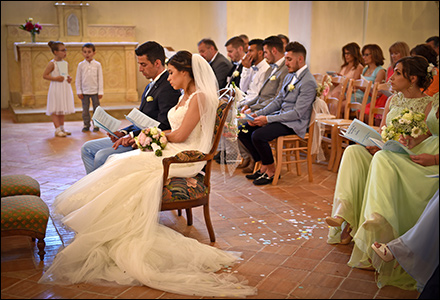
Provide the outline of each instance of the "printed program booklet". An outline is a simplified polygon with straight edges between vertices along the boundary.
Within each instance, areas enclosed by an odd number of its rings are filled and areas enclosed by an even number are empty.
[[[161,123],[143,113],[136,108],[133,108],[129,114],[125,116],[127,120],[131,122],[132,124],[140,129],[142,129],[154,127],[158,127]]]
[[[115,118],[109,114],[100,106],[98,106],[95,111],[93,115],[92,119],[94,123],[97,126],[101,128],[115,137],[120,138],[113,133],[113,132],[117,131],[120,127],[121,121]]]
[[[66,61],[57,61],[56,63],[57,65],[61,76],[67,77],[68,75],[68,66]]]
[[[393,140],[390,140],[384,143],[380,134],[374,129],[368,125],[362,122],[355,118],[347,130],[342,136],[350,140],[360,144],[364,146],[376,146],[383,150],[388,150],[394,152],[412,155],[416,155],[412,151],[397,141]]]

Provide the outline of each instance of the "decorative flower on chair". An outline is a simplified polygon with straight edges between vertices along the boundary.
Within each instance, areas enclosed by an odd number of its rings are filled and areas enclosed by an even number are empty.
[[[324,97],[324,99],[329,92],[330,90],[330,88],[333,84],[332,85],[331,77],[328,76],[326,80],[323,84],[318,83],[318,86],[316,90],[317,92],[316,98]]]

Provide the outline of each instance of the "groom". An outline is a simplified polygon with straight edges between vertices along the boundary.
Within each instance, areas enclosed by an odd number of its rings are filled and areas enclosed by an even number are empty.
[[[150,117],[160,122],[159,128],[162,130],[170,130],[170,125],[167,116],[168,111],[176,105],[181,94],[179,90],[175,90],[168,81],[168,72],[165,68],[165,55],[164,48],[156,42],[149,40],[135,49],[139,66],[139,71],[148,79],[154,80],[144,89],[139,110]],[[81,149],[81,155],[87,174],[93,171],[105,163],[106,159],[112,154],[121,153],[133,150],[132,145],[134,142],[133,137],[140,133],[140,129],[131,125],[113,133],[119,137],[117,138],[107,133],[110,138],[103,138],[89,141],[84,144]]]

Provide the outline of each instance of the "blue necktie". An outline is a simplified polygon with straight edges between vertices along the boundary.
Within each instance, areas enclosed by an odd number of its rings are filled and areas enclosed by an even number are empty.
[[[147,97],[155,83],[155,81],[151,81],[153,82],[150,82],[147,92],[145,93],[145,97]]]

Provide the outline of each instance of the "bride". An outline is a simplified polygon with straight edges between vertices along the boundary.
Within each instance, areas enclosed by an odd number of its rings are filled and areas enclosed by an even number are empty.
[[[98,284],[115,283],[121,285],[144,285],[169,292],[189,295],[239,297],[256,294],[256,288],[247,286],[247,281],[241,281],[231,274],[219,274],[215,272],[240,260],[240,253],[220,250],[187,237],[159,223],[159,213],[162,195],[163,182],[162,173],[162,158],[190,149],[207,153],[212,144],[218,98],[216,78],[209,64],[200,55],[180,50],[168,61],[169,81],[174,89],[184,89],[177,105],[169,111],[168,116],[172,130],[166,133],[169,142],[163,152],[163,156],[157,157],[154,153],[137,150],[110,156],[104,165],[75,183],[56,198],[54,204],[55,213],[63,216],[62,221],[65,225],[75,231],[76,235],[72,242],[57,254],[53,263],[43,275],[38,283],[73,284],[84,282]],[[171,167],[169,177],[193,177],[204,167],[203,163],[176,164]]]

